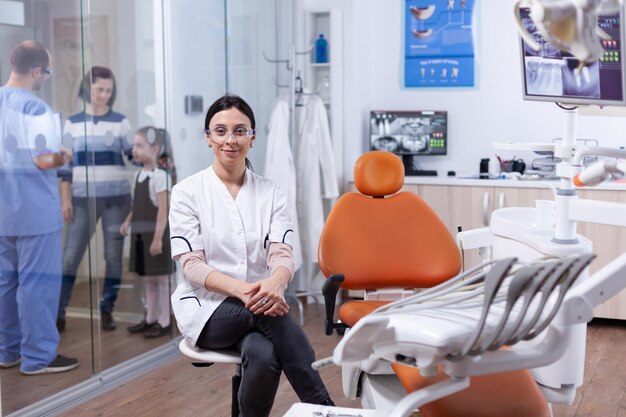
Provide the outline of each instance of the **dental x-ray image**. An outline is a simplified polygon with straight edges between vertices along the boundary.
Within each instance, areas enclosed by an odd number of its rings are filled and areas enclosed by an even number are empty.
[[[528,56],[525,60],[526,86],[526,90],[528,94],[536,95],[555,96],[561,96],[563,92],[562,68],[565,64],[564,60],[558,59],[545,59],[540,57]]]
[[[580,61],[569,53],[560,51],[544,40],[542,36],[543,30],[539,29],[530,16],[530,7],[520,7],[518,11],[521,23],[525,29],[539,45],[539,50],[534,49],[521,39],[521,52],[524,86],[524,100],[552,101],[560,103],[589,105],[626,105],[625,87],[626,73],[623,46],[625,39],[623,31],[622,19],[621,15],[598,16],[598,25],[612,38],[603,42],[604,54],[598,61],[581,65]]]
[[[529,95],[595,98],[599,98],[601,94],[600,87],[600,82],[599,63],[589,64],[581,68],[578,67],[579,61],[572,59],[546,59],[539,57],[526,57],[525,62],[526,86],[526,90]]]
[[[370,122],[371,138],[371,150],[380,150],[392,152],[401,155],[409,155],[446,154],[447,130],[447,113],[430,111],[418,112],[375,112],[371,114]]]
[[[598,62],[587,65],[579,69],[577,60],[567,60],[567,65],[562,66],[562,73],[563,95],[567,96],[600,98],[600,77],[599,70],[600,66]]]

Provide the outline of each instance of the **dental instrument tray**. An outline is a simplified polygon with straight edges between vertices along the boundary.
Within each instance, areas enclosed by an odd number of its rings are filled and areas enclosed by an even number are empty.
[[[561,258],[549,258],[540,262],[525,264],[512,257],[478,266],[444,283],[405,299],[383,306],[359,321],[337,346],[332,357],[315,362],[314,366],[321,367],[333,364],[355,364],[372,360],[397,361],[419,368],[425,372],[442,362],[455,363],[467,357],[480,356],[489,351],[497,351],[502,347],[533,339],[547,328],[557,313],[567,292],[596,255],[580,255]],[[490,268],[486,273],[483,269],[484,265]]]

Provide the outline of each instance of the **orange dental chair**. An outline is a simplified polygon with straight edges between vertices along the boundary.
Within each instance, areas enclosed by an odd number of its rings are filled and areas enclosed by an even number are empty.
[[[363,317],[386,303],[410,296],[420,289],[433,287],[457,275],[461,268],[460,251],[446,227],[433,210],[415,193],[399,192],[404,182],[404,170],[402,162],[396,155],[386,152],[374,151],[362,155],[355,164],[354,173],[355,185],[360,193],[350,192],[343,195],[334,206],[327,219],[320,239],[318,255],[320,269],[327,278],[323,290],[326,306],[326,335],[352,327]],[[425,405],[419,410],[424,417],[548,417],[550,410],[529,371],[523,370],[471,377],[469,388]],[[440,372],[437,376],[422,376],[418,369],[396,362],[384,368],[379,363],[358,367],[342,366],[343,393],[350,399],[361,398],[363,407],[388,410],[407,393],[441,381],[447,377]],[[338,307],[338,322],[334,319],[337,295],[340,290],[364,290],[364,300],[348,301]]]

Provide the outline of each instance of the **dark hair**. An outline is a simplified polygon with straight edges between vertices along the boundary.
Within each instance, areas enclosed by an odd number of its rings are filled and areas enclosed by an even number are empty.
[[[153,127],[154,126],[147,126],[137,129],[136,134],[143,136],[146,140],[150,146],[160,146],[160,151],[159,156],[166,152],[166,145],[169,141],[168,139],[168,135],[165,129]],[[152,144],[148,138],[150,131],[154,131],[154,139]]]
[[[88,103],[92,103],[91,96],[91,90],[92,84],[96,82],[98,78],[112,80],[113,85],[112,94],[107,104],[111,108],[116,98],[116,81],[113,72],[108,68],[97,66],[93,66],[84,77],[79,87],[78,96],[85,99]]]
[[[39,42],[31,40],[27,40],[20,43],[12,49],[11,60],[12,68],[16,73],[24,75],[28,73],[33,68],[41,67],[47,69],[50,63],[50,58],[47,49]]]
[[[251,128],[255,129],[256,124],[253,111],[247,102],[237,95],[226,94],[214,102],[209,108],[206,114],[205,121],[205,129],[208,129],[211,119],[219,112],[233,108],[235,108],[247,117],[249,118],[251,124]],[[249,160],[246,156],[245,162],[246,168],[253,170]]]
[[[235,108],[250,119],[252,129],[255,129],[255,120],[253,111],[246,101],[236,95],[231,95],[227,94],[215,101],[208,109],[205,119],[205,129],[209,129],[209,123],[215,114],[231,108]]]
[[[160,152],[157,158],[157,163],[158,167],[168,171],[173,184],[175,184],[177,177],[173,157],[173,151],[168,133],[165,129],[151,126],[144,126],[136,131],[136,134],[144,137],[150,146],[160,146]],[[154,131],[154,140],[151,144],[148,138],[150,130]]]

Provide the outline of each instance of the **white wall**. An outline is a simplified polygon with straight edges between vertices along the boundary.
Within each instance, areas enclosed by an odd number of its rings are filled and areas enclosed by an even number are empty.
[[[346,81],[347,131],[353,134],[346,137],[346,178],[352,178],[352,167],[357,156],[367,150],[368,118],[369,110],[379,109],[400,110],[447,110],[449,118],[449,148],[447,156],[418,158],[423,168],[439,170],[440,176],[450,169],[458,173],[478,171],[480,157],[492,157],[491,142],[498,141],[546,142],[561,136],[562,119],[560,111],[553,103],[523,101],[518,39],[512,13],[513,0],[483,1],[478,3],[477,87],[469,89],[406,89],[402,87],[403,56],[402,33],[404,0],[353,0],[352,23],[345,29],[351,34]],[[626,146],[626,119],[622,117],[579,116],[579,138],[597,138],[602,146]],[[528,163],[534,155],[523,155]],[[513,156],[500,151],[503,156]]]
[[[277,25],[283,28],[292,22],[291,9],[277,21],[276,0],[256,1],[252,3],[239,0],[230,0],[228,4],[229,34],[225,37],[224,0],[199,1],[195,0],[169,0],[165,5],[165,52],[167,89],[164,101],[174,152],[178,178],[181,179],[209,166],[212,162],[213,157],[204,140],[203,133],[205,113],[213,101],[226,93],[226,76],[228,75],[228,92],[242,96],[253,107],[257,124],[257,141],[249,156],[256,172],[262,173],[265,155],[266,132],[273,101],[277,95],[276,80],[277,66],[263,60],[262,51],[271,57],[277,54]],[[204,103],[202,114],[188,115],[184,113],[184,99],[186,95],[202,95]],[[225,58],[226,43],[228,42],[228,62]]]

